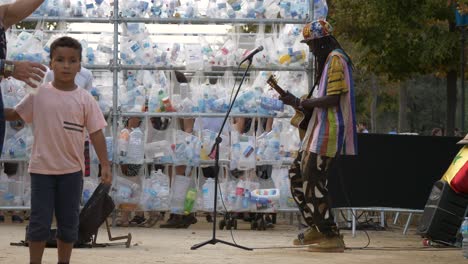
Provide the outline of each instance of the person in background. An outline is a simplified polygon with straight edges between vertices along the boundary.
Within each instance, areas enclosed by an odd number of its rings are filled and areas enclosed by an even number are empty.
[[[357,131],[359,133],[369,133],[368,129],[367,128],[367,123],[365,122],[361,122],[358,124]]]
[[[437,127],[435,128],[433,128],[431,132],[431,136],[443,136],[443,130],[441,128]]]
[[[318,85],[313,94],[305,99],[300,99],[289,92],[280,98],[284,103],[302,111],[311,113],[311,117],[302,140],[301,152],[291,167],[290,175],[292,194],[309,228],[304,233],[300,233],[293,243],[297,245],[309,245],[308,250],[314,252],[344,252],[345,245],[333,217],[329,202],[328,181],[329,171],[336,158],[342,155],[357,155],[357,137],[355,113],[354,92],[352,77],[352,61],[335,38],[331,35],[332,27],[327,21],[321,19],[305,24],[302,33],[304,38],[301,42],[307,44],[310,51],[315,55],[314,79],[319,80]],[[309,87],[309,92],[314,87]]]

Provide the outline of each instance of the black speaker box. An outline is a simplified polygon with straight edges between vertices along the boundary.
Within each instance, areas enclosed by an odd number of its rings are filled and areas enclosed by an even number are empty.
[[[420,235],[433,241],[440,242],[451,245],[455,245],[457,241],[457,234],[465,216],[468,204],[468,195],[458,194],[454,191],[453,191],[448,183],[444,181],[437,181],[433,186],[423,212],[417,231]]]

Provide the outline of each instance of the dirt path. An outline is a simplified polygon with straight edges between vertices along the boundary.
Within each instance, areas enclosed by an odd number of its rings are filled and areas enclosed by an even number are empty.
[[[235,230],[233,234],[237,243],[243,246],[256,248],[252,251],[246,251],[219,243],[215,245],[207,245],[196,250],[189,250],[192,245],[209,240],[212,236],[211,224],[201,221],[189,229],[129,228],[113,228],[113,236],[123,235],[129,232],[133,235],[132,247],[126,248],[121,246],[87,249],[74,249],[72,263],[113,264],[176,263],[181,264],[188,263],[221,264],[266,263],[309,264],[316,263],[379,264],[396,263],[401,264],[468,263],[463,257],[460,249],[422,249],[421,239],[411,229],[408,236],[402,235],[400,228],[392,231],[369,231],[371,241],[370,248],[365,250],[350,249],[341,254],[310,253],[304,248],[279,248],[290,247],[291,242],[297,233],[297,227],[285,224],[277,224],[274,230],[260,231],[251,231],[245,223],[240,224],[240,230]],[[9,242],[18,242],[24,238],[25,225],[11,224],[0,224],[0,263],[28,263],[28,249],[24,247],[9,246]],[[367,243],[367,237],[360,231],[356,238],[352,238],[349,231],[343,231],[347,247],[361,247]],[[43,263],[56,263],[56,249],[46,249]],[[217,230],[217,238],[227,241],[232,243],[231,232],[224,230]],[[97,242],[108,242],[105,229],[102,229]]]

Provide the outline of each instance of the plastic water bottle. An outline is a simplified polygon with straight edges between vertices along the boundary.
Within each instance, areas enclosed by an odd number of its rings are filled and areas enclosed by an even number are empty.
[[[208,178],[204,184],[203,183],[202,190],[203,206],[205,210],[209,211],[213,211],[214,207],[214,179],[210,178]]]
[[[193,188],[191,188],[187,191],[184,203],[184,214],[187,215],[191,213],[197,196],[197,189]]]
[[[109,162],[110,161],[112,161],[113,157],[113,137],[112,137],[108,136],[110,137],[105,137],[106,143],[106,148]]]
[[[142,164],[144,160],[144,137],[143,133],[139,127],[135,128],[135,130],[134,128],[130,134],[128,146],[127,161],[131,164]]]
[[[461,233],[463,237],[462,245],[463,255],[465,259],[468,259],[468,217],[465,217],[465,218],[462,224],[461,229]]]
[[[169,209],[170,188],[169,187],[169,177],[160,170],[158,170],[154,175],[154,185],[155,183],[154,189],[158,189],[157,194],[158,203],[159,207],[156,209],[161,210],[165,210]]]
[[[122,160],[125,160],[127,156],[128,146],[129,141],[130,133],[128,129],[125,128],[121,130],[119,137],[118,143],[119,155]]]

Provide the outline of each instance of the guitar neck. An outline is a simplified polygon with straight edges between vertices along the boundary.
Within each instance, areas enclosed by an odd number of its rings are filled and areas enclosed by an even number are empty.
[[[275,83],[269,83],[272,88],[279,94],[281,95],[279,96],[285,96],[286,94],[286,93],[280,86]]]

